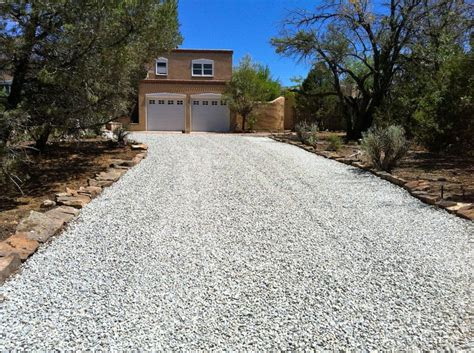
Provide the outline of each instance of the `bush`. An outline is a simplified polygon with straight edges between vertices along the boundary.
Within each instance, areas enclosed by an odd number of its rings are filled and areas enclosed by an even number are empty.
[[[126,145],[128,141],[128,136],[131,133],[122,127],[119,128],[115,129],[113,132],[115,140],[118,144],[122,145]]]
[[[326,149],[329,151],[337,151],[341,148],[342,144],[342,139],[337,135],[330,135],[328,138],[328,145]]]
[[[361,146],[369,161],[375,168],[389,172],[393,169],[401,158],[405,155],[408,150],[409,144],[405,137],[405,132],[402,127],[392,125],[385,129],[373,127],[367,132],[363,134],[362,144]]]
[[[317,134],[319,130],[317,124],[313,123],[309,124],[305,121],[299,121],[295,126],[295,130],[298,138],[302,143],[307,144],[313,146],[315,146],[317,141]]]

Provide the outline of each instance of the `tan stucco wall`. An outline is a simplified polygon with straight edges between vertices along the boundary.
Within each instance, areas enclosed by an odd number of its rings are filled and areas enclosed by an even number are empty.
[[[145,95],[151,93],[174,93],[185,94],[188,96],[185,103],[185,112],[186,116],[185,127],[185,131],[190,131],[191,127],[190,104],[190,95],[204,93],[222,93],[225,88],[225,84],[221,83],[173,83],[161,82],[158,80],[143,80],[139,86],[139,124],[132,124],[123,120],[123,123],[127,124],[130,131],[142,131],[146,130],[146,121],[145,123],[146,116],[145,111],[146,107],[145,102]]]
[[[286,130],[292,130],[294,129],[295,117],[295,99],[294,95],[288,95],[288,97],[285,97],[284,128]]]
[[[270,102],[260,103],[258,107],[254,110],[253,114],[255,115],[257,120],[254,126],[254,130],[261,131],[281,131],[284,129],[285,111],[285,97],[279,97],[274,100]],[[242,119],[239,115],[234,121],[239,128],[241,128]]]
[[[155,70],[155,57],[153,60],[147,67],[149,79],[163,79],[208,80],[230,80],[232,73],[232,52],[214,52],[210,51],[196,52],[187,52],[173,51],[169,54],[158,55],[157,57],[163,57],[168,59],[168,76],[157,76]],[[191,67],[194,59],[209,59],[214,61],[214,77],[192,77]]]

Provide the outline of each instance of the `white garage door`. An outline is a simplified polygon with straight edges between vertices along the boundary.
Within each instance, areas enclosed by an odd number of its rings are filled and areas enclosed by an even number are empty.
[[[185,96],[173,96],[151,95],[146,97],[147,101],[147,130],[156,131],[183,131],[185,128]]]
[[[221,95],[217,94],[202,94],[191,96],[192,127],[192,131],[207,131],[224,132],[229,131],[230,119],[229,109],[225,101],[221,99]]]

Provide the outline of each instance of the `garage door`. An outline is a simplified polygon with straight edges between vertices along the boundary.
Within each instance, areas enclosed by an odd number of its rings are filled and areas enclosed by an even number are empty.
[[[185,98],[180,96],[179,97],[175,96],[156,96],[147,96],[147,130],[162,131],[183,131],[185,128]]]
[[[204,94],[198,95],[191,96],[192,127],[192,131],[207,131],[224,132],[229,131],[230,119],[229,109],[225,101],[221,99],[221,95],[215,94]]]

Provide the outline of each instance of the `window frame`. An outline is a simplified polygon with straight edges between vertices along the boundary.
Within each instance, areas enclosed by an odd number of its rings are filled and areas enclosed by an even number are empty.
[[[191,61],[191,71],[192,77],[214,77],[214,60],[208,59],[196,59]],[[210,74],[205,74],[204,71],[204,64],[211,65],[211,69],[212,73]],[[201,74],[195,74],[194,71],[194,65],[200,65],[201,70]]]
[[[160,58],[155,59],[155,75],[158,76],[167,76],[168,74],[168,59],[163,57],[158,57]],[[166,73],[159,73],[158,70],[158,63],[165,63],[166,65]]]

